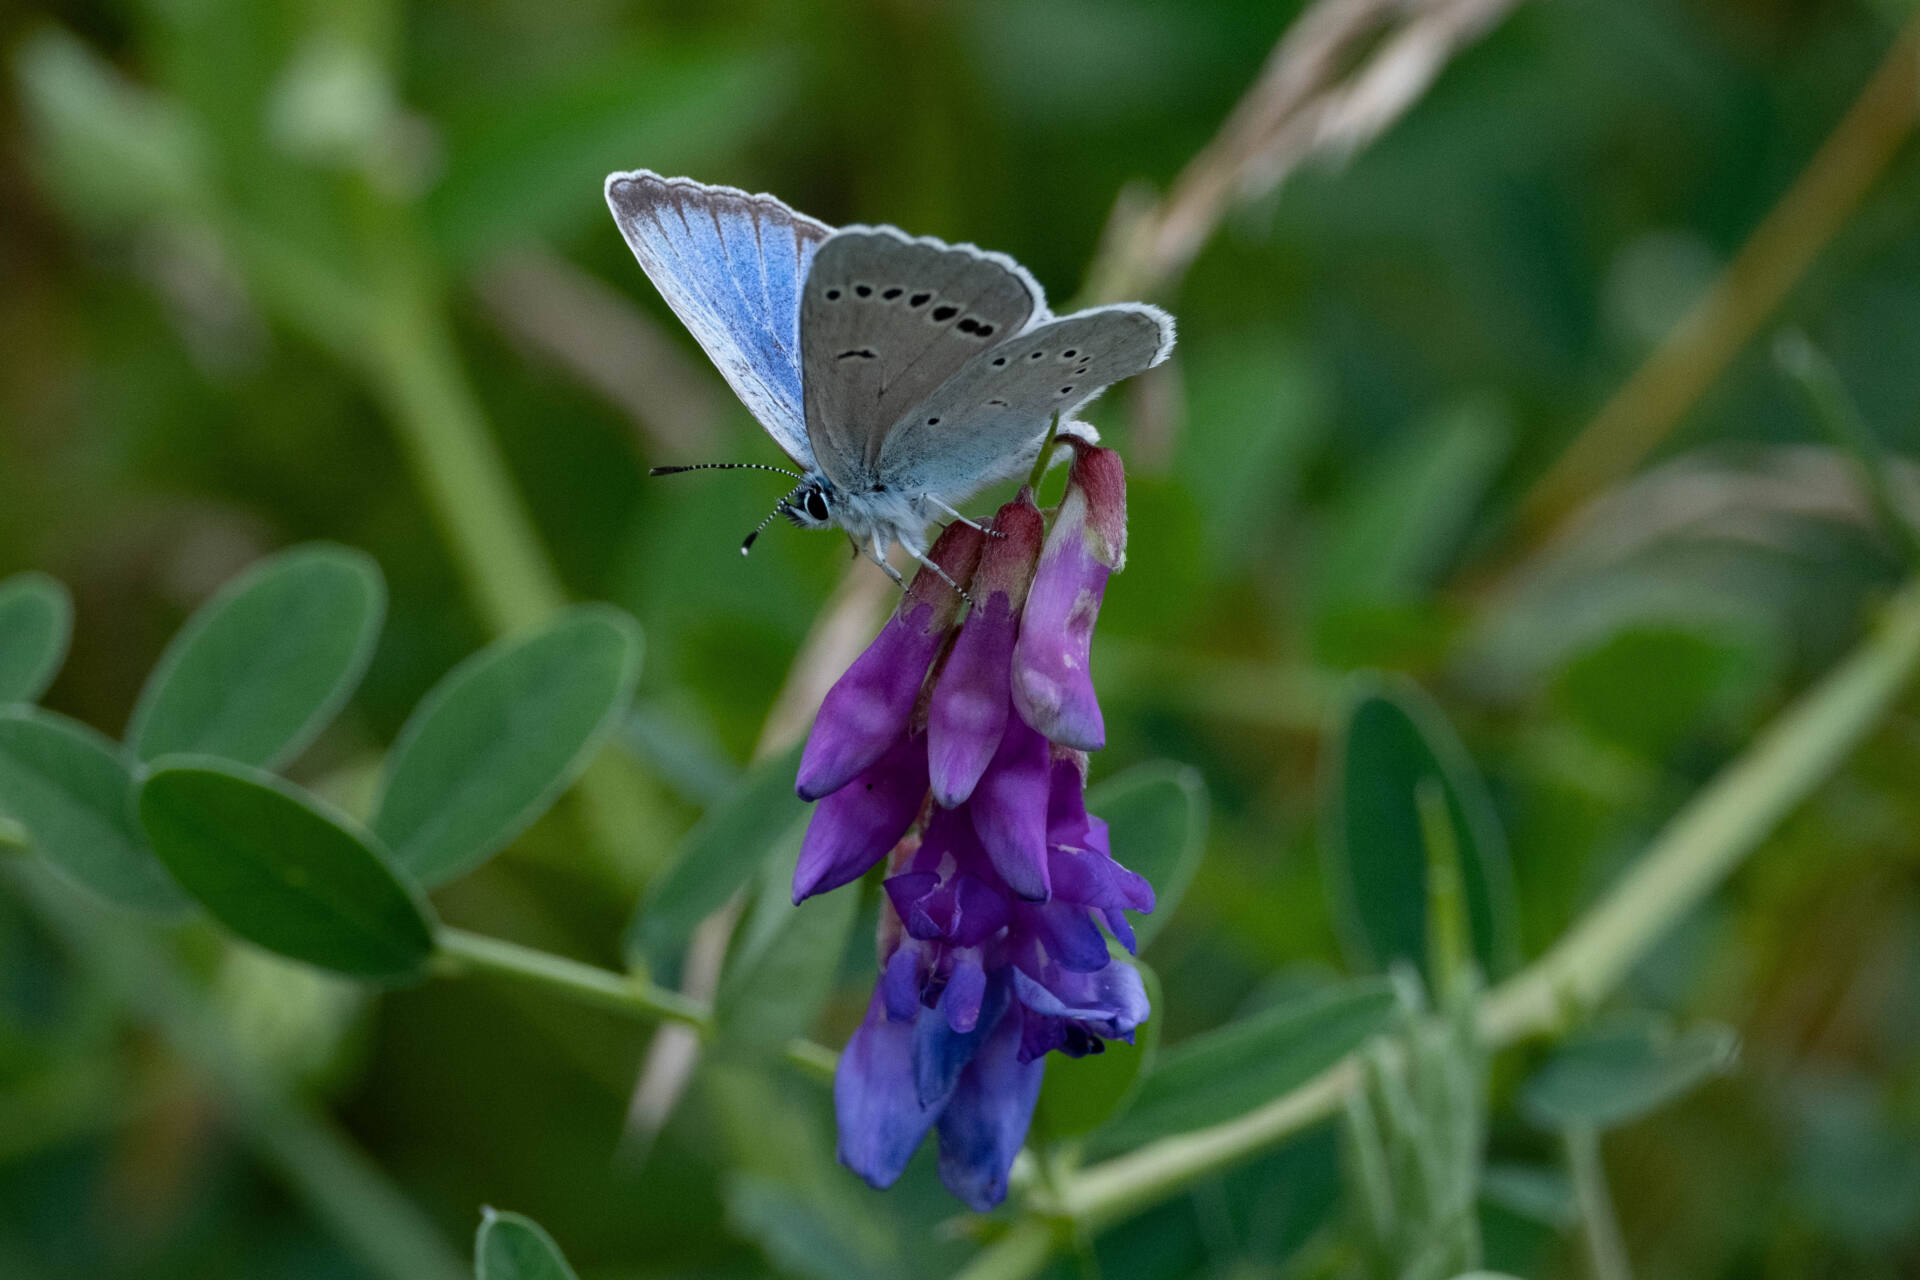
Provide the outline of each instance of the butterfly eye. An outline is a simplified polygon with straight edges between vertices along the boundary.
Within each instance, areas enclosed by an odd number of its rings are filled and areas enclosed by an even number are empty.
[[[807,514],[816,521],[825,522],[829,517],[829,509],[824,495],[817,490],[808,493],[804,500],[804,507]]]

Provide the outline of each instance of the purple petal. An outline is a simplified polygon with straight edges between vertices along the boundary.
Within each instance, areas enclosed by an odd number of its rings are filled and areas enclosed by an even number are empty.
[[[895,1022],[908,1022],[916,1016],[921,1006],[921,992],[926,977],[924,951],[911,944],[902,944],[889,959],[878,986],[888,1019]]]
[[[796,904],[812,894],[829,890],[857,879],[888,853],[912,825],[926,796],[926,757],[923,737],[910,734],[901,736],[880,759],[856,779],[819,802],[804,837],[793,880],[793,899]]]
[[[1045,904],[1021,904],[1017,909],[1017,926],[1030,934],[1040,942],[1049,956],[1063,968],[1077,972],[1092,972],[1100,970],[1111,962],[1105,939],[1084,908],[1078,905],[1057,901]]]
[[[911,1053],[918,1098],[923,1105],[938,1106],[952,1091],[964,1067],[972,1059],[1010,1003],[1010,991],[1005,978],[984,983],[980,1008],[973,1014],[973,1024],[965,1030],[955,1030],[945,1009],[952,987],[943,992],[935,1011],[917,1019]],[[959,999],[969,998],[969,992],[963,988]]]
[[[835,1072],[834,1093],[838,1132],[838,1157],[843,1164],[879,1190],[892,1186],[939,1115],[938,1108],[920,1104],[912,1067],[913,1024],[888,1021],[880,993],[876,991],[866,1016],[841,1055]]]
[[[1022,718],[1053,742],[1083,750],[1097,750],[1105,745],[1104,723],[1090,674],[1091,640],[1111,569],[1094,559],[1069,521],[1070,493],[1043,554],[1027,599],[1013,658],[1012,682],[1014,703]]]
[[[1010,1168],[1028,1132],[1044,1073],[1044,1059],[1023,1060],[1021,1054],[1023,1019],[1004,1015],[963,1073],[939,1119],[940,1175],[947,1189],[977,1212],[990,1211],[1005,1199]]]
[[[985,881],[969,873],[962,872],[957,875],[954,884],[956,919],[950,941],[961,947],[977,947],[1005,927],[1013,917],[1011,905],[1004,896]]]
[[[952,1031],[963,1034],[974,1030],[979,1022],[986,994],[987,980],[978,952],[971,950],[953,952],[954,966],[941,999],[941,1007]]]
[[[905,618],[896,614],[832,687],[823,700],[803,752],[795,788],[802,799],[814,800],[836,791],[878,761],[905,730],[927,670],[947,631],[937,624],[934,606],[922,605]]]
[[[1091,819],[1086,809],[1084,797],[1085,777],[1081,766],[1084,756],[1075,753],[1059,756],[1051,763],[1047,838],[1049,843],[1084,848],[1089,840]]]
[[[1050,975],[1045,984],[1018,968],[1011,970],[1014,993],[1022,1004],[1034,1014],[1084,1023],[1097,1034],[1112,1038],[1127,1038],[1149,1017],[1151,1011],[1139,973],[1129,964],[1114,962],[1094,973],[1062,972]]]
[[[937,801],[950,809],[970,797],[1000,743],[1011,712],[1011,668],[1017,620],[1009,595],[998,591],[974,608],[963,626],[935,688],[929,707],[928,734],[931,785]]]
[[[1047,802],[1050,788],[1047,740],[1015,716],[1008,721],[999,749],[968,804],[975,830],[994,868],[1018,896],[1033,901],[1045,901],[1051,894],[1046,851]]]

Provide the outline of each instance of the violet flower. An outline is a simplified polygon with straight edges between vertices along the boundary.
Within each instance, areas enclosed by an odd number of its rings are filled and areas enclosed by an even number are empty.
[[[1080,445],[1077,441],[1068,485],[1031,585],[1013,658],[1012,677],[1014,702],[1025,720],[1055,743],[1091,752],[1105,745],[1105,728],[1090,674],[1091,637],[1110,574],[1124,567],[1126,533],[1124,471],[1114,451]]]
[[[1087,665],[1092,630],[1110,573],[1121,566],[1124,548],[1124,477],[1117,455],[1076,441],[1069,489],[1049,532],[1027,489],[1000,510],[985,546],[956,522],[935,545],[932,556],[972,597],[972,610],[956,636],[957,597],[927,570],[917,575],[892,620],[824,700],[803,757],[798,791],[819,803],[804,840],[793,883],[795,900],[851,882],[891,853],[879,939],[880,976],[863,1021],[841,1057],[834,1083],[841,1161],[877,1188],[893,1184],[928,1133],[937,1131],[941,1180],[965,1204],[984,1212],[1004,1200],[1010,1169],[1032,1119],[1049,1051],[1076,1057],[1101,1052],[1109,1039],[1129,1042],[1151,1012],[1137,969],[1112,957],[1109,936],[1131,951],[1136,943],[1127,912],[1151,912],[1155,895],[1145,879],[1112,861],[1106,823],[1085,808],[1086,752],[1105,740]]]
[[[881,633],[826,694],[802,755],[795,789],[803,800],[815,800],[835,791],[879,760],[906,726],[916,704],[927,669],[945,641],[964,602],[939,578],[923,568],[914,578]],[[928,554],[957,582],[967,582],[978,559],[983,536],[970,526],[957,522],[947,527]]]

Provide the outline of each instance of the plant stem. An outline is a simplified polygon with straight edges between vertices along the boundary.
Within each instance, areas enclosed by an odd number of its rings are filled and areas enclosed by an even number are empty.
[[[1776,362],[1798,383],[1816,419],[1836,445],[1852,455],[1860,470],[1862,483],[1876,519],[1909,572],[1920,570],[1920,531],[1901,509],[1887,455],[1830,360],[1801,331],[1789,330],[1779,334],[1775,344]]]
[[[1481,1032],[1498,1045],[1562,1025],[1568,1012],[1593,1007],[1673,924],[1692,910],[1800,803],[1831,774],[1885,713],[1920,665],[1920,579],[1905,585],[1887,605],[1875,631],[1847,659],[1779,716],[1747,750],[1700,792],[1665,826],[1627,877],[1534,964],[1493,991],[1481,1011]]]
[[[1920,666],[1920,578],[1895,594],[1872,633],[1849,657],[1784,712],[1753,744],[1671,820],[1620,883],[1537,962],[1490,993],[1479,1012],[1479,1035],[1490,1050],[1563,1025],[1570,1012],[1588,1008],[1609,993],[1651,946],[1734,870],[1796,806],[1826,780],[1887,711]],[[1299,1087],[1231,1121],[1159,1140],[1063,1178],[1054,1189],[1034,1192],[1032,1207],[1042,1217],[1068,1218],[1079,1230],[1097,1230],[1340,1112],[1364,1079],[1358,1051]],[[1044,1265],[1045,1255],[1032,1257],[1032,1237],[1008,1237],[984,1252],[965,1276],[1028,1277]]]
[[[1577,1126],[1564,1131],[1564,1141],[1568,1167],[1588,1246],[1594,1280],[1632,1280],[1632,1272],[1607,1185],[1598,1132],[1590,1126]]]
[[[437,933],[433,971],[441,976],[488,974],[536,984],[575,1001],[642,1020],[665,1022],[689,1028],[703,1038],[712,1032],[714,1023],[712,1007],[703,1001],[639,978],[510,942],[443,925]],[[831,1082],[839,1058],[834,1050],[797,1036],[784,1046],[782,1056],[787,1063],[815,1080]]]
[[[1759,225],[1720,277],[1655,351],[1616,392],[1525,497],[1521,522],[1536,531],[1554,524],[1586,497],[1624,476],[1679,424],[1682,418],[1786,296],[1849,217],[1910,135],[1920,111],[1920,12],[1899,33],[1884,60],[1804,170]]]
[[[1057,1224],[1043,1219],[1029,1217],[1014,1224],[1009,1231],[991,1246],[975,1256],[968,1266],[956,1275],[955,1280],[1019,1280],[1038,1273],[1064,1236]]]
[[[443,925],[436,938],[435,969],[445,975],[485,973],[543,984],[580,1002],[641,1018],[684,1024],[706,1034],[712,1027],[712,1010],[706,1004],[642,979],[490,937]]]

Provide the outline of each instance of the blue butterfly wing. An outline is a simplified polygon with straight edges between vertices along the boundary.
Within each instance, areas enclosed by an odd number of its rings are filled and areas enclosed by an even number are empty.
[[[610,175],[605,188],[608,204],[623,235],[643,269],[746,406],[794,461],[809,472],[816,467],[805,426],[798,330],[801,289],[815,252],[832,230],[774,198],[641,170]]]

